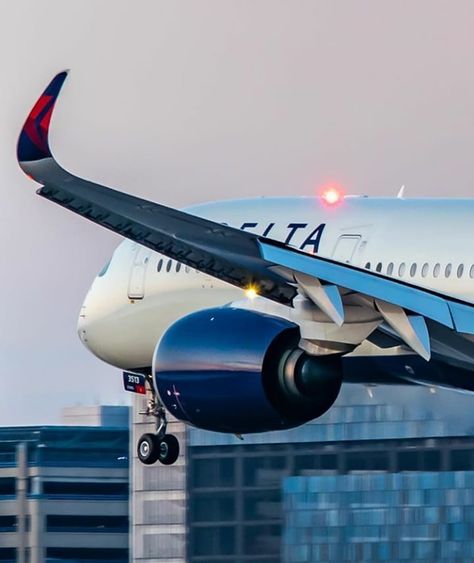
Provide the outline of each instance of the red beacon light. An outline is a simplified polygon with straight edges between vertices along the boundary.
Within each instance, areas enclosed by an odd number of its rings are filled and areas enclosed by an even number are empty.
[[[341,190],[336,187],[331,186],[326,188],[322,191],[321,196],[322,200],[328,205],[332,206],[338,204],[342,200],[344,196]]]

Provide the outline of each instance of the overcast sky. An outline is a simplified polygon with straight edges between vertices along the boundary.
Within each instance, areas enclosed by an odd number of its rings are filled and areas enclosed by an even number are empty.
[[[0,255],[2,261],[0,335],[0,424],[57,423],[60,408],[66,404],[124,401],[119,373],[88,354],[76,336],[76,317],[88,286],[120,238],[33,195],[36,186],[19,171],[14,157],[17,135],[30,106],[53,75],[64,68],[72,69],[53,120],[52,145],[57,156],[68,169],[87,177],[175,207],[210,199],[262,195],[311,194],[329,179],[340,182],[348,192],[393,196],[404,183],[409,196],[472,196],[474,181],[474,3],[470,1],[291,1],[265,0],[135,1],[18,0],[0,2]]]

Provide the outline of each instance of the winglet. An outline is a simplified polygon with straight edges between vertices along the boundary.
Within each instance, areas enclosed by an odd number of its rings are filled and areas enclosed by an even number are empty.
[[[29,163],[53,157],[49,145],[49,127],[52,114],[57,98],[69,71],[63,71],[54,77],[36,103],[27,118],[20,134],[17,147],[17,155],[18,161],[22,169],[28,174],[28,168],[22,165]]]

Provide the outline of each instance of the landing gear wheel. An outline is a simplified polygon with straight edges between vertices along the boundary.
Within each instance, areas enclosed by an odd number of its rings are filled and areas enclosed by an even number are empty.
[[[159,442],[155,434],[148,433],[141,436],[138,442],[137,447],[137,454],[139,459],[143,464],[147,465],[151,465],[155,463],[158,459],[160,454],[160,447]]]
[[[170,465],[174,464],[177,459],[179,455],[179,443],[177,439],[174,435],[169,434],[165,434],[161,440],[155,438],[157,443],[158,449],[158,461],[165,465]]]

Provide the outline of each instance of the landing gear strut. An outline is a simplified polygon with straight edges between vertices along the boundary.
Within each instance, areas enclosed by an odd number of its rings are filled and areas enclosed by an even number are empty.
[[[137,455],[141,462],[146,465],[152,465],[158,461],[164,465],[173,465],[179,456],[179,442],[175,436],[166,433],[167,427],[167,420],[166,411],[156,394],[151,375],[145,375],[146,381],[151,392],[146,411],[140,412],[143,415],[155,417],[157,429],[155,433],[147,433],[142,435],[138,441],[137,448]]]

